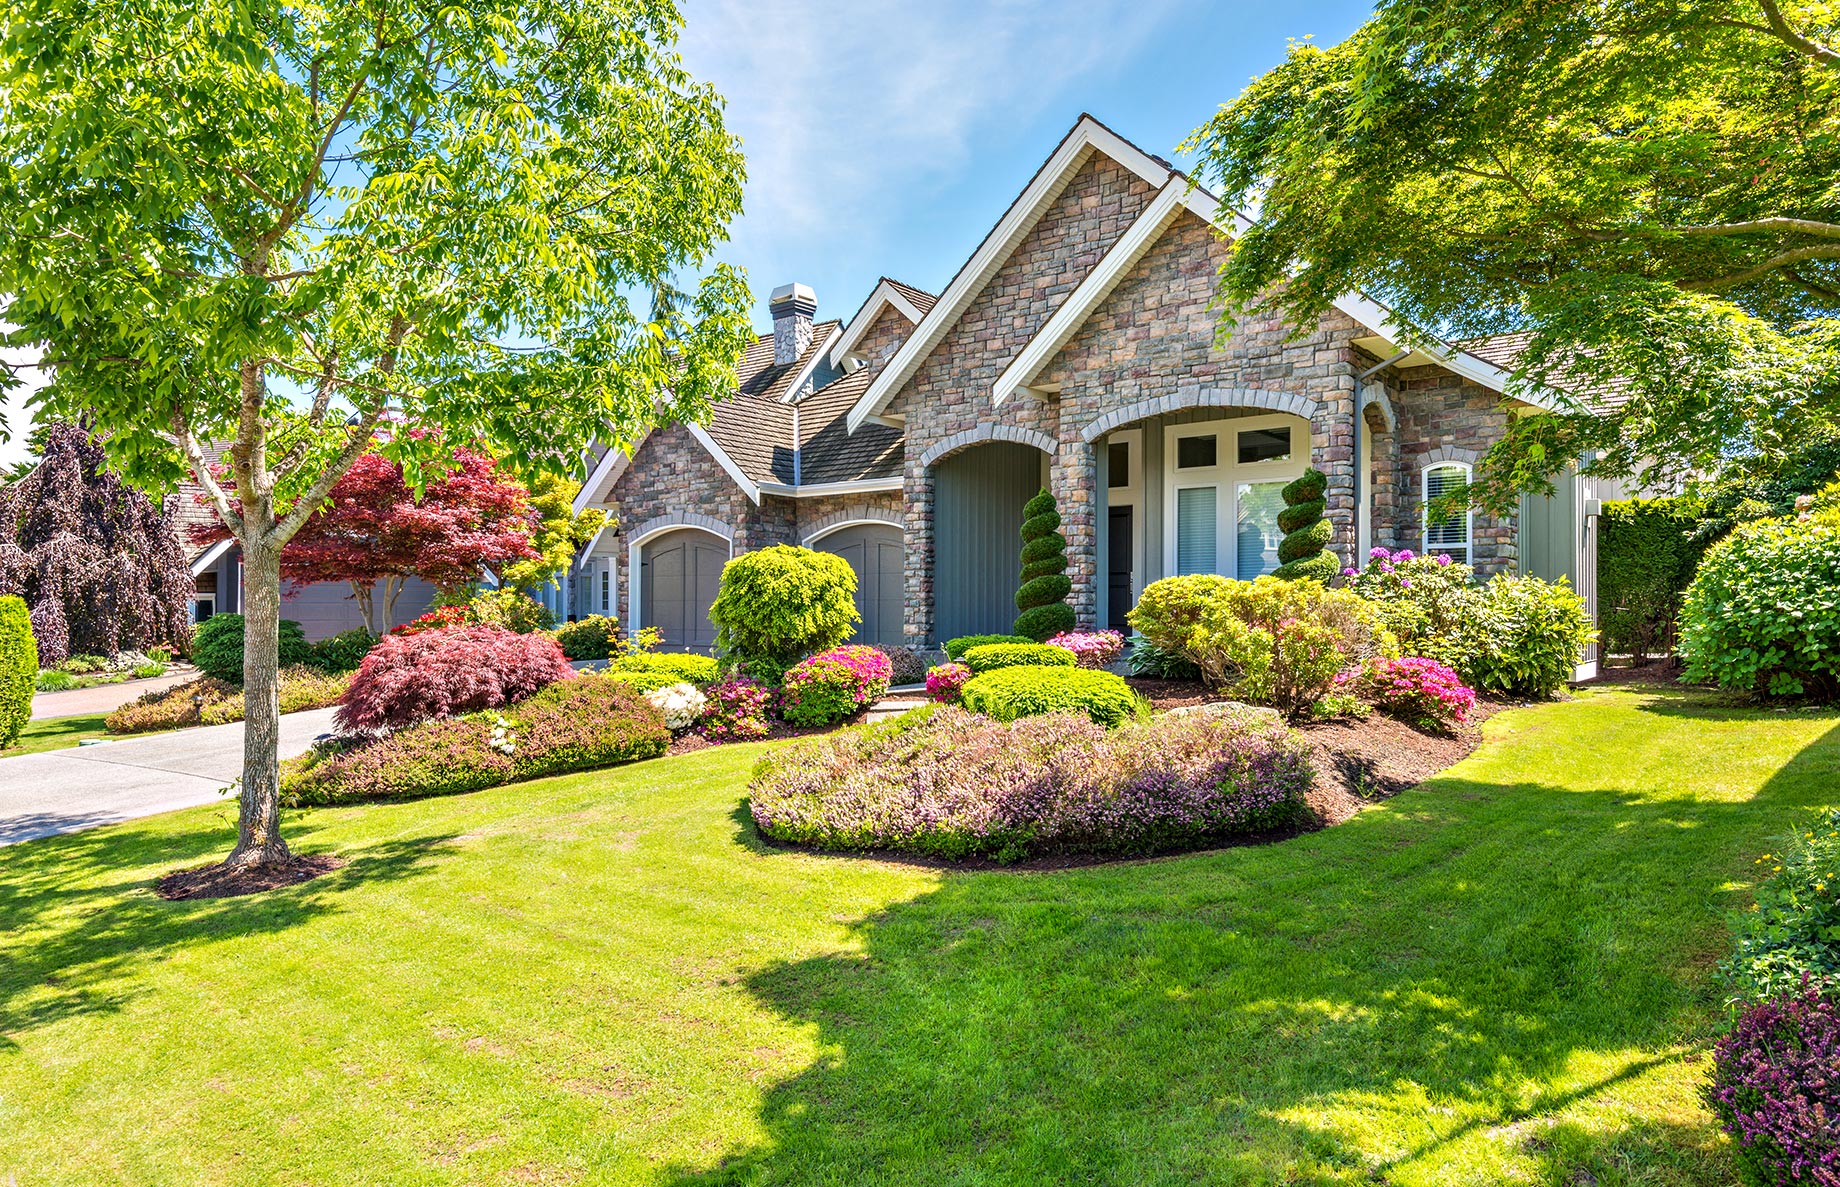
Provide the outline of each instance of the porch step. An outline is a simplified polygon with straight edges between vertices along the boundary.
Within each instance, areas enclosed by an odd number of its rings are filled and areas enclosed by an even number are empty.
[[[885,696],[865,712],[864,721],[875,722],[898,716],[913,709],[925,706],[929,702],[926,697],[904,696]]]

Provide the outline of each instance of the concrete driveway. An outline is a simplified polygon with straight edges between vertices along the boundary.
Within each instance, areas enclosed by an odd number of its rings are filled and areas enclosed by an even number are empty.
[[[227,799],[219,791],[239,777],[242,765],[243,725],[239,722],[0,759],[0,846]],[[280,755],[284,759],[304,753],[316,737],[332,731],[333,707],[284,715],[281,719]]]

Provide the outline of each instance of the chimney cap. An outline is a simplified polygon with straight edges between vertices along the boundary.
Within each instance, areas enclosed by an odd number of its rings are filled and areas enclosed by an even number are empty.
[[[772,292],[769,303],[770,309],[789,304],[804,305],[815,311],[816,305],[816,296],[814,290],[808,286],[800,283],[790,283],[775,288]]]

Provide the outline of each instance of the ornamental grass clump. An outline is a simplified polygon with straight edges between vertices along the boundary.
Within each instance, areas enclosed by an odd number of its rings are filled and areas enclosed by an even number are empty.
[[[443,628],[384,638],[365,658],[346,691],[335,720],[342,732],[369,734],[516,703],[549,684],[575,674],[557,643],[546,635],[517,633],[501,627],[485,625]]]
[[[1715,1043],[1711,1082],[1704,1090],[1704,1099],[1732,1139],[1736,1158],[1748,1181],[1761,1187],[1793,1184],[1840,1185],[1840,1005],[1811,985],[1795,993],[1753,1005],[1744,1011],[1730,1033]]]
[[[1077,666],[1092,669],[1107,669],[1117,660],[1123,649],[1124,637],[1120,632],[1112,630],[1083,632],[1062,632],[1046,641],[1050,645],[1064,648],[1073,653]]]
[[[780,715],[789,723],[802,726],[832,725],[867,708],[887,692],[893,667],[886,655],[872,647],[857,644],[832,648],[800,662],[786,672],[781,688]]]
[[[1270,715],[1238,707],[1167,715],[1109,732],[1076,713],[1057,713],[1004,723],[950,706],[934,706],[889,722],[811,740],[767,755],[755,768],[749,808],[761,832],[774,839],[836,850],[893,850],[953,859],[985,857],[1006,861],[1041,855],[1082,853],[1124,855],[1192,848],[1228,837],[1297,825],[1308,816],[1302,797],[1313,780],[1306,748]]]
[[[1444,664],[1424,657],[1391,658],[1377,656],[1368,660],[1358,679],[1347,681],[1380,711],[1427,728],[1441,729],[1465,721],[1476,700],[1474,691],[1464,685],[1456,672]]]

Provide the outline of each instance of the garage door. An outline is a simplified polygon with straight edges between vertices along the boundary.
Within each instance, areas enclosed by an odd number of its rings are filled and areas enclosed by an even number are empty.
[[[665,650],[708,652],[713,649],[715,630],[707,615],[717,593],[721,570],[729,558],[728,544],[720,538],[696,529],[681,529],[657,536],[640,545],[640,626],[655,627],[663,636]]]
[[[856,607],[862,619],[855,636],[855,642],[900,645],[903,641],[904,576],[903,571],[904,545],[901,529],[881,524],[863,524],[843,528],[823,537],[812,545],[816,549],[837,554],[848,562],[857,575]]]

